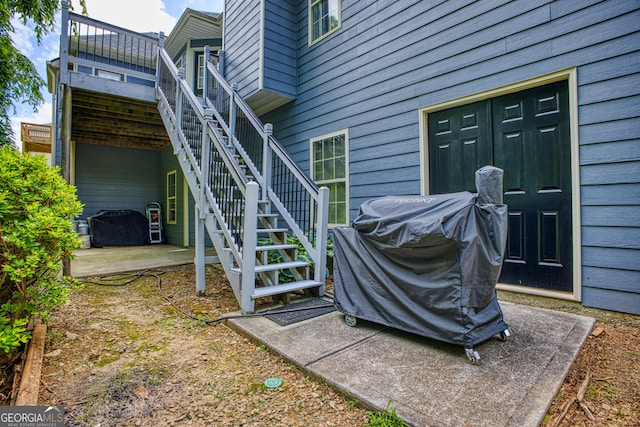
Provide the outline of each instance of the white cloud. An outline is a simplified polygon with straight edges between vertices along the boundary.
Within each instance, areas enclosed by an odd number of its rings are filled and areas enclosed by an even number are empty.
[[[35,36],[33,29],[28,26],[23,24],[17,19],[12,19],[11,22],[14,28],[14,32],[11,37],[13,43],[15,47],[27,57],[31,55],[34,50]]]
[[[128,29],[139,32],[157,32],[162,31],[168,35],[177,21],[176,17],[171,16],[166,10],[163,0],[86,0],[87,13],[89,17]]]

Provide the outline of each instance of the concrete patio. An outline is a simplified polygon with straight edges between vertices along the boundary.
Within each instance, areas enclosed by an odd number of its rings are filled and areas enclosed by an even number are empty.
[[[594,318],[504,302],[500,303],[512,336],[506,343],[492,339],[476,347],[482,359],[476,366],[469,364],[462,348],[360,320],[356,327],[346,326],[341,313],[335,312],[282,327],[262,316],[230,319],[226,321],[228,326],[264,345],[301,368],[372,408],[383,411],[390,403],[402,419],[414,426],[535,426],[539,425],[579,350],[595,324]],[[194,249],[167,245],[148,245],[137,247],[114,247],[79,250],[72,262],[72,274],[77,277],[131,271],[193,263]]]

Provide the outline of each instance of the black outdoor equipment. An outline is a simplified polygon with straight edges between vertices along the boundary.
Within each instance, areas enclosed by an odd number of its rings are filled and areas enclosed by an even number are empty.
[[[480,357],[473,347],[495,335],[506,339],[508,331],[496,297],[495,287],[500,274],[507,236],[507,206],[502,203],[502,170],[488,165],[476,172],[477,195],[468,192],[421,196],[390,196],[369,200],[363,203],[351,227],[334,228],[334,272],[335,302],[337,309],[343,313],[348,324],[355,325],[355,319],[363,319],[427,337],[463,346],[471,362],[475,364]]]
[[[91,241],[92,247],[117,246],[134,246],[147,244],[149,239],[149,227],[147,219],[142,213],[132,210],[101,210],[95,215],[89,218]]]

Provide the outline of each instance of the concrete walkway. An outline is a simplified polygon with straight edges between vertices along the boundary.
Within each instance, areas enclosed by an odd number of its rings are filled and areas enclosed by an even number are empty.
[[[194,247],[188,248],[163,244],[152,244],[154,245],[136,246],[112,247],[81,249],[74,251],[74,258],[71,262],[71,272],[73,277],[83,277],[157,268],[169,266],[194,263]]]
[[[340,313],[336,312],[282,327],[265,317],[250,317],[227,320],[227,325],[263,344],[305,370],[374,409],[384,410],[390,403],[404,421],[414,426],[539,426],[581,346],[591,331],[595,322],[592,318],[502,302],[501,306],[512,336],[507,343],[491,339],[475,348],[482,358],[477,366],[469,364],[462,348],[360,320],[355,328],[346,326]],[[141,247],[124,247],[78,250],[72,264],[72,271],[75,277],[148,269],[193,262],[194,250],[166,245],[149,245]]]
[[[403,420],[415,426],[535,426],[539,425],[583,342],[592,330],[596,319],[507,303],[500,303],[512,335],[506,343],[492,339],[476,347],[482,358],[476,367],[469,363],[462,348],[363,321],[352,327],[346,325],[341,314],[336,312],[287,326],[281,326],[263,317],[233,319],[228,321],[229,326],[257,340],[309,372],[373,408],[384,409],[390,402]]]

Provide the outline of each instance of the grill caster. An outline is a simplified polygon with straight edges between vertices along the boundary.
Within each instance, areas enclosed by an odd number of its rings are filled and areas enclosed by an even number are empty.
[[[510,337],[510,333],[508,329],[503,330],[505,331],[500,332],[499,336],[499,340],[503,342],[507,342],[509,337]]]
[[[477,365],[479,360],[480,360],[480,356],[478,352],[472,348],[465,348],[465,353],[469,361],[472,365]]]
[[[355,316],[349,315],[348,314],[344,316],[344,320],[347,325],[351,327],[355,327],[357,324],[357,319]]]

